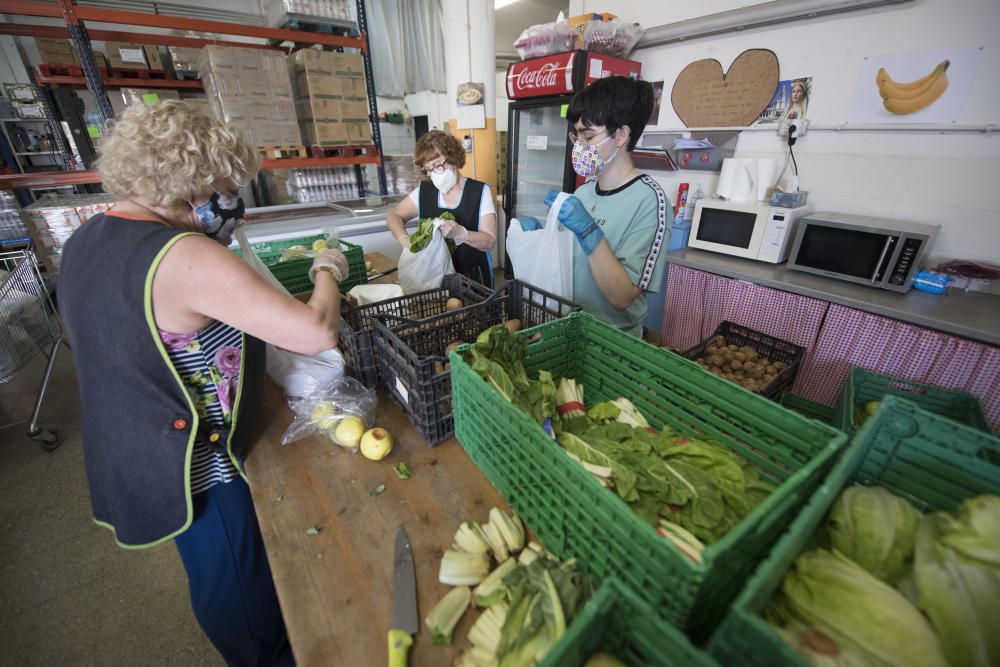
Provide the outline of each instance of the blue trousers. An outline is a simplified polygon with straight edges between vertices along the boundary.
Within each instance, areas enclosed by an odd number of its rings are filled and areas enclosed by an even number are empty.
[[[204,632],[229,665],[238,667],[281,665],[295,665],[248,486],[241,477],[228,483],[216,484],[206,491],[194,496],[194,519],[189,529],[174,539],[188,575],[190,594],[195,615]]]

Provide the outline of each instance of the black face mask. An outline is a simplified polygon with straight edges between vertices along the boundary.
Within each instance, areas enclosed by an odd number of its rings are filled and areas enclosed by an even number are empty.
[[[237,196],[231,196],[215,191],[209,201],[197,206],[191,205],[202,226],[204,233],[209,237],[227,246],[231,243],[233,233],[244,221],[245,205],[242,199]]]

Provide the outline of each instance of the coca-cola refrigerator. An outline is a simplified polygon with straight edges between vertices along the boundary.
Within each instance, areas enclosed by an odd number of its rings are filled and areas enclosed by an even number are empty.
[[[569,103],[574,94],[600,78],[617,75],[639,78],[641,67],[639,63],[598,53],[578,50],[511,63],[507,70],[506,85],[509,104],[507,181],[504,196],[504,210],[508,221],[515,217],[534,216],[543,220],[547,212],[544,202],[547,192],[553,188],[572,193],[581,182],[573,170],[570,162],[572,145],[568,137],[571,127],[566,117]]]

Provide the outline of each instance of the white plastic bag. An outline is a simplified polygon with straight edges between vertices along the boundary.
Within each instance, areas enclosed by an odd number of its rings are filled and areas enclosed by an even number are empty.
[[[282,387],[286,396],[293,397],[304,397],[321,387],[326,386],[345,375],[345,361],[338,349],[332,349],[313,356],[301,355],[267,343],[267,371],[272,380]],[[254,252],[243,228],[238,228],[234,235],[239,244],[245,261],[260,275],[275,288],[287,293],[284,287],[257,256]]]
[[[404,294],[409,294],[439,288],[446,274],[456,273],[446,241],[440,230],[440,226],[445,221],[437,219],[433,222],[434,230],[431,239],[427,246],[418,252],[414,253],[404,247],[398,263],[398,282]]]
[[[563,202],[570,195],[560,192],[551,207],[543,228],[532,231],[524,231],[516,218],[510,222],[506,239],[506,251],[511,261],[516,278],[568,300],[573,300],[573,255],[575,240],[573,233],[558,222],[558,213]]]

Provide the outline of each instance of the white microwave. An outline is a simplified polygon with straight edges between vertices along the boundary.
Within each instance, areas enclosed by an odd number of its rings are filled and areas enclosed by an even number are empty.
[[[696,204],[688,245],[694,248],[777,264],[787,259],[791,241],[794,237],[795,225],[799,218],[811,212],[811,206],[792,208],[775,207],[763,202],[740,202],[700,199]]]

